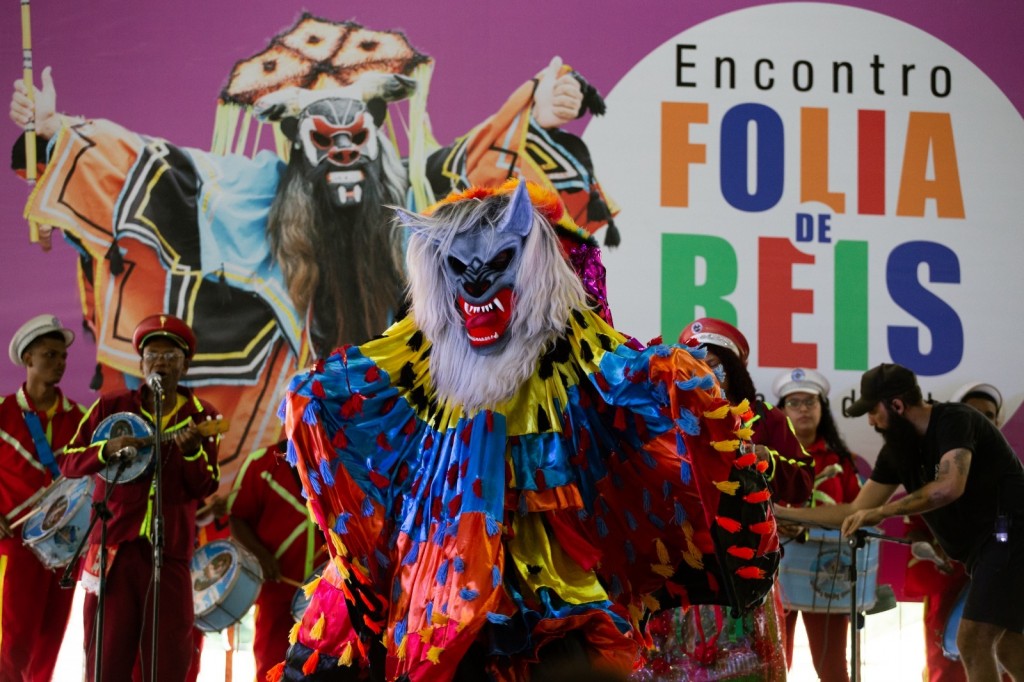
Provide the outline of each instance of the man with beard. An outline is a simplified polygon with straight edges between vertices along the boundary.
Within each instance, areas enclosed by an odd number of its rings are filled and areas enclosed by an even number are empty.
[[[877,525],[888,517],[921,514],[946,554],[966,565],[970,578],[969,592],[957,638],[962,660],[971,682],[997,682],[999,664],[1016,679],[1024,679],[1024,558],[1024,468],[998,429],[978,411],[960,403],[925,404],[914,372],[897,364],[881,364],[862,375],[861,395],[846,412],[851,417],[867,414],[870,423],[885,441],[870,478],[852,503],[804,509],[785,510],[786,519],[840,526],[845,536],[853,535],[860,527]],[[900,484],[909,492],[904,498],[889,500]]]

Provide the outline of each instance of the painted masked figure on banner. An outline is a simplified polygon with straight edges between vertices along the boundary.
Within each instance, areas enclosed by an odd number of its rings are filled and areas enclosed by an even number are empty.
[[[482,680],[562,679],[558,672],[607,669],[623,675],[634,667],[649,641],[645,629],[647,613],[682,604],[721,603],[746,611],[761,602],[773,582],[780,552],[762,464],[739,447],[751,434],[739,418],[748,405],[730,406],[698,347],[641,346],[609,325],[602,291],[587,284],[589,268],[576,246],[596,246],[587,231],[577,227],[556,192],[515,180],[496,188],[472,188],[455,193],[421,214],[398,211],[408,236],[409,313],[367,344],[339,348],[294,379],[281,410],[289,439],[288,458],[299,472],[314,518],[327,535],[332,559],[318,583],[277,679]]]
[[[448,147],[439,148],[428,130],[425,96],[433,63],[400,33],[370,30],[351,22],[335,23],[304,15],[291,29],[273,38],[266,49],[236,64],[220,97],[212,152],[175,146],[163,140],[136,134],[109,121],[76,119],[57,114],[51,77],[44,71],[39,109],[27,104],[25,85],[16,83],[11,116],[25,124],[34,116],[41,136],[38,158],[47,160],[25,213],[46,238],[55,226],[78,251],[83,310],[99,346],[94,389],[135,382],[138,368],[129,344],[135,323],[154,311],[166,311],[190,322],[204,342],[195,356],[188,383],[201,395],[223,407],[236,426],[221,448],[227,461],[278,439],[280,426],[272,413],[294,371],[342,344],[363,342],[384,328],[401,312],[404,283],[401,257],[404,235],[383,205],[426,207],[439,195],[472,184],[494,185],[521,175],[557,191],[568,212],[591,232],[608,224],[613,213],[593,175],[588,152],[579,139],[557,127],[588,111],[604,112],[599,94],[558,60],[536,78],[521,86],[493,116]],[[400,137],[388,112],[402,101],[409,129]],[[276,153],[260,149],[262,132],[276,143]]]

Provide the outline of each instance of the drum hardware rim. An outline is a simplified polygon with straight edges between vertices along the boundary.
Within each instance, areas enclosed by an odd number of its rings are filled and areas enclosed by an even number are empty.
[[[261,567],[254,554],[237,542],[225,539],[218,539],[205,544],[196,550],[213,545],[223,545],[235,552],[234,560],[238,569],[230,577],[221,594],[229,594],[234,588],[239,578],[240,571],[245,571],[258,578],[258,584],[262,585],[264,581]],[[193,612],[196,620],[203,619],[219,610],[227,612],[228,611],[218,602],[201,612]],[[251,557],[256,568],[256,572],[252,573],[239,558],[242,552]],[[218,632],[226,628],[214,629],[207,632]],[[233,618],[235,615],[228,612]],[[244,616],[244,612],[239,618]],[[232,624],[239,621],[235,620]]]
[[[93,483],[90,476],[74,478],[63,478],[53,484],[47,492],[38,502],[41,502],[57,492],[59,488],[67,483],[69,490],[79,485],[84,485],[86,489],[86,494],[81,495],[73,504],[69,503],[68,509],[63,514],[61,521],[73,518],[85,504],[91,504],[92,498],[92,493],[95,489]],[[32,526],[26,521],[22,529],[22,541],[26,546],[31,547],[51,539],[64,525],[56,525],[34,538],[26,537],[26,533]],[[36,516],[43,513],[43,508],[29,512],[28,517]],[[70,499],[70,495],[65,492],[65,496]],[[91,492],[89,482],[93,484]]]

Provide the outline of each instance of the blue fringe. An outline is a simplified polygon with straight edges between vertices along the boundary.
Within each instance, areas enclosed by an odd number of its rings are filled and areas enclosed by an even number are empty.
[[[487,612],[486,616],[488,621],[492,623],[502,625],[506,624],[511,621],[511,617],[501,614],[493,612]]]
[[[433,601],[426,603],[425,612],[425,621],[429,623],[432,621],[433,607]]]
[[[604,538],[609,534],[609,530],[603,517],[598,516],[595,521],[599,537]]]
[[[690,391],[699,386],[700,378],[696,376],[692,376],[688,379],[683,381],[676,381],[675,384],[678,389],[685,391]]]
[[[342,512],[337,517],[334,526],[334,531],[339,535],[344,535],[348,533],[347,522],[351,518],[352,514],[348,512]]]
[[[376,549],[375,554],[378,564],[382,569],[388,569],[390,565],[390,559],[385,553],[378,549]]]
[[[625,509],[624,515],[626,522],[631,531],[636,531],[638,527],[637,521],[631,512]]]
[[[496,535],[500,532],[500,524],[489,514],[485,516],[485,521],[486,531],[488,535],[492,537]]]
[[[280,403],[277,412],[277,416],[282,422],[286,420],[287,412],[287,399],[283,399]]]
[[[497,588],[501,583],[501,574],[497,566],[495,564],[492,568],[492,587]]]
[[[685,407],[680,407],[680,413],[674,424],[687,434],[692,436],[696,436],[700,434],[700,424],[697,417]]]
[[[648,514],[648,518],[651,523],[660,530],[665,530],[665,522],[658,516],[652,513]]]
[[[668,499],[671,493],[671,485],[668,480],[664,480],[662,486],[662,493],[664,499]]]
[[[654,459],[650,453],[644,449],[640,450],[641,457],[645,464],[651,469],[656,469],[656,463]]]
[[[623,587],[618,575],[613,575],[611,580],[610,589],[611,596],[615,598],[619,597],[623,591]]]
[[[448,577],[449,564],[447,560],[443,560],[441,564],[436,573],[436,581],[438,585],[443,586],[447,583]]]
[[[645,512],[650,512],[652,505],[652,497],[650,491],[645,488],[642,491],[642,507]]]
[[[692,480],[692,469],[689,463],[685,460],[680,462],[680,479],[683,483],[687,485],[691,484]]]
[[[321,485],[318,474],[315,470],[311,469],[307,471],[308,475],[308,479],[311,487],[316,495],[320,495],[322,491]]]
[[[298,457],[297,452],[293,443],[291,440],[287,441],[286,452],[285,458],[287,463],[293,467],[297,466],[297,461]]]
[[[465,601],[470,601],[475,600],[479,596],[479,592],[471,589],[467,587],[463,587],[459,593],[460,597]]]
[[[364,517],[369,517],[373,516],[374,512],[374,507],[371,499],[368,495],[363,498],[361,512]]]
[[[316,424],[319,412],[319,406],[317,401],[311,399],[307,404],[303,412],[302,419],[304,423],[311,425]]]
[[[630,540],[625,540],[624,546],[626,557],[629,564],[634,564],[636,560],[635,548],[633,546]]]
[[[455,571],[460,574],[464,572],[465,568],[465,564],[464,560],[460,557],[456,557],[453,561],[453,566]]]
[[[401,582],[398,578],[394,578],[393,583],[391,598],[392,602],[396,602],[400,599],[402,591],[402,586]],[[397,624],[396,627],[396,643],[398,642],[397,629]]]
[[[443,546],[446,530],[446,523],[443,521],[438,522],[438,523],[432,538],[432,543],[438,546]]]
[[[686,520],[687,516],[685,509],[679,502],[675,502],[674,507],[674,522],[678,525],[682,525],[685,520]]]
[[[319,466],[320,475],[325,485],[329,487],[333,487],[335,483],[331,469],[330,463],[326,459],[322,459]]]
[[[394,634],[394,642],[395,646],[399,646],[406,635],[408,626],[406,620],[402,620],[395,623]]]
[[[402,565],[405,566],[411,565],[417,560],[420,543],[419,541],[414,540],[408,552],[402,561]]]

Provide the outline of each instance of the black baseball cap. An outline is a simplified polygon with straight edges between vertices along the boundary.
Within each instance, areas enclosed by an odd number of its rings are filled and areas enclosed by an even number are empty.
[[[910,370],[898,364],[883,363],[867,371],[862,375],[860,397],[845,410],[849,417],[858,417],[870,411],[878,402],[901,395],[917,386],[917,379],[915,374]]]

